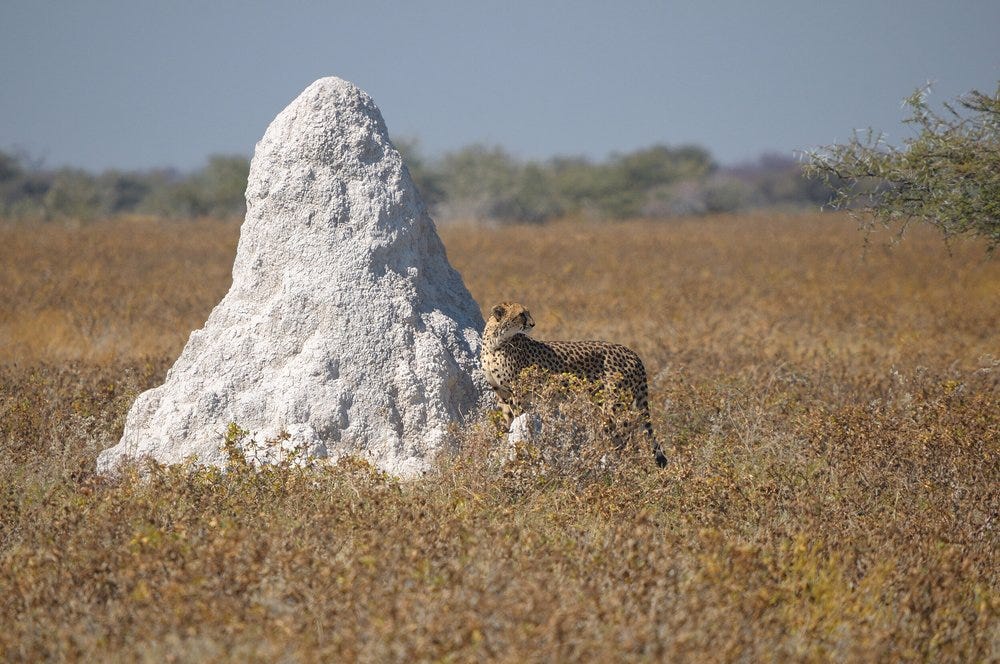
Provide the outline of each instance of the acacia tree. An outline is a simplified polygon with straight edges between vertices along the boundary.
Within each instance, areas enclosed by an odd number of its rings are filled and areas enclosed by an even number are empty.
[[[904,102],[911,112],[905,122],[916,127],[916,136],[905,140],[901,148],[886,144],[883,135],[872,130],[857,132],[848,143],[829,146],[807,153],[806,174],[824,179],[837,191],[834,207],[860,207],[871,212],[873,220],[887,225],[901,220],[903,228],[912,220],[928,223],[938,228],[947,237],[964,235],[984,237],[991,253],[1000,243],[1000,87],[1000,82],[993,96],[974,91],[952,103],[945,103],[943,113],[933,112],[926,100],[929,87],[920,88]]]

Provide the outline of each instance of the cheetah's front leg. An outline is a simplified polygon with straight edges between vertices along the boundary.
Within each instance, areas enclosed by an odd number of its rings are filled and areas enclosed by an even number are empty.
[[[516,416],[516,413],[513,394],[510,389],[500,387],[493,388],[496,395],[498,407],[504,419],[504,427],[505,433],[509,433],[511,425]]]

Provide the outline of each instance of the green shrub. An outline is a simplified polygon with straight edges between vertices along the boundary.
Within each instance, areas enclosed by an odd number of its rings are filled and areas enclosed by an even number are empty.
[[[916,129],[917,135],[905,140],[900,148],[886,144],[882,134],[870,130],[856,135],[846,144],[829,146],[811,153],[807,173],[820,178],[835,178],[839,196],[835,204],[841,207],[860,205],[883,223],[918,221],[938,228],[945,236],[968,235],[986,238],[990,252],[1000,243],[1000,88],[992,95],[974,91],[952,104],[945,103],[943,113],[933,112],[926,100],[929,87],[918,90],[904,102],[911,112],[905,121]]]

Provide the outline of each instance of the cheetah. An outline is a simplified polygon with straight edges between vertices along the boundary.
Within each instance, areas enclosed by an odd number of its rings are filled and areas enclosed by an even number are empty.
[[[518,303],[504,302],[493,307],[484,329],[481,362],[486,378],[496,394],[498,403],[508,429],[517,413],[511,385],[525,368],[534,367],[556,374],[571,374],[601,386],[625,391],[632,397],[633,405],[641,414],[645,433],[650,441],[657,465],[664,468],[667,460],[653,433],[648,404],[647,374],[640,357],[628,347],[603,341],[538,341],[526,336],[536,323],[525,307]]]

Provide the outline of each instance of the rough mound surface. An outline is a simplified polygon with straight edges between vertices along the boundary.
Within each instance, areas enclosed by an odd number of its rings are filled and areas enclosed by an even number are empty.
[[[483,406],[484,383],[477,362],[483,318],[459,275],[448,263],[443,246],[372,99],[356,86],[335,77],[317,80],[275,118],[256,147],[247,188],[248,211],[241,229],[231,288],[200,330],[194,331],[163,385],[140,395],[129,412],[121,442],[99,454],[98,469],[107,470],[124,456],[148,456],[170,464],[196,454],[202,463],[224,464],[223,435],[231,421],[248,430],[256,442],[283,439],[269,450],[296,448],[319,457],[352,454],[367,458],[384,470],[404,477],[420,473],[445,439],[449,423],[459,422]],[[254,454],[269,455],[262,446]]]

